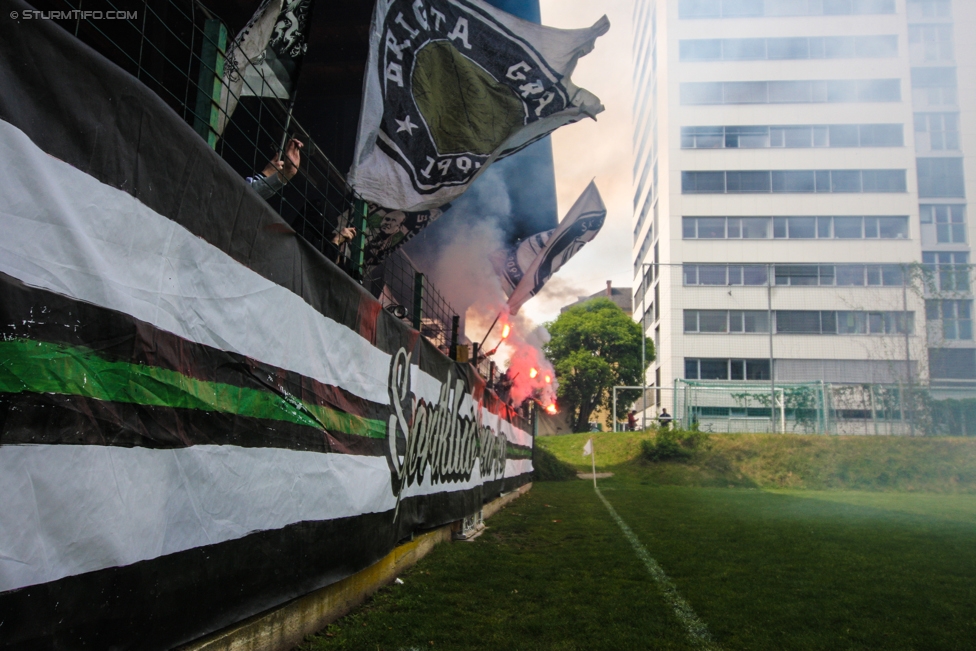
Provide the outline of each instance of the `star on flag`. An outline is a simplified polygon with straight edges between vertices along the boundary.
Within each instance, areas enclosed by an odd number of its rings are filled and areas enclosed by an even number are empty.
[[[412,130],[418,128],[418,125],[412,123],[409,114],[408,114],[404,120],[395,120],[398,126],[397,133],[403,131],[407,131],[408,136],[412,136]]]

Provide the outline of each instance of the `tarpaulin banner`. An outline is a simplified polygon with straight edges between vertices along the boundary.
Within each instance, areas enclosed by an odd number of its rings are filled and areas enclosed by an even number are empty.
[[[493,497],[530,480],[532,439],[526,427],[468,366],[451,362],[299,237],[156,95],[49,21],[24,21],[0,20],[0,308],[0,645],[6,648],[170,649],[334,582],[376,562],[411,532],[459,520]],[[17,0],[0,0],[4,16],[30,7]]]

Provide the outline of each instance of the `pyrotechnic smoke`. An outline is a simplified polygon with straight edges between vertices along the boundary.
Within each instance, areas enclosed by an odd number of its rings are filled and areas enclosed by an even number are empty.
[[[512,209],[504,192],[498,192],[500,199],[490,208],[493,212],[465,220],[464,228],[457,229],[452,239],[442,248],[431,276],[433,284],[455,309],[465,313],[465,333],[473,342],[480,342],[496,318],[501,315],[485,342],[485,350],[497,349],[492,358],[501,370],[508,370],[512,383],[511,396],[513,404],[519,405],[527,399],[534,398],[544,407],[554,404],[557,386],[554,370],[540,348],[550,339],[547,331],[522,315],[510,316],[507,310],[507,299],[489,259],[489,254],[504,246],[503,234],[497,221]],[[502,341],[502,331],[507,324],[510,328],[510,334]],[[530,377],[531,368],[537,369],[536,377]]]

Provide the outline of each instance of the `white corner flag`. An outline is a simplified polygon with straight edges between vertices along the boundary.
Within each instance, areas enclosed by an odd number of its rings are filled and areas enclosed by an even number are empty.
[[[593,448],[593,440],[594,439],[590,438],[584,447],[583,456],[590,456],[591,458],[592,476],[595,489],[596,487],[595,455]]]

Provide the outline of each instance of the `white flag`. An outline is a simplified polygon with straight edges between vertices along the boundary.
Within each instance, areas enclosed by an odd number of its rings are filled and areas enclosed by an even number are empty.
[[[220,110],[216,130],[218,137],[222,134],[234,111],[243,90],[245,77],[256,62],[263,57],[269,43],[284,0],[264,0],[249,21],[236,37],[227,50],[221,94]]]
[[[370,48],[355,155],[347,181],[365,200],[393,210],[417,211],[438,207],[459,196],[492,161],[517,151],[560,127],[604,110],[598,98],[569,80],[578,59],[593,49],[595,40],[610,28],[606,16],[587,29],[565,30],[546,27],[514,17],[480,0],[377,0],[371,27]]]
[[[503,288],[509,296],[508,305],[511,314],[516,314],[524,303],[540,291],[547,281],[588,242],[594,239],[604,224],[607,211],[595,183],[591,182],[577,200],[556,229],[530,237],[508,250],[496,251],[490,258],[501,278]]]
[[[583,449],[583,457],[591,455],[593,451],[592,438],[588,440]]]
[[[251,96],[275,98],[286,100],[293,96],[300,66],[307,48],[308,25],[311,14],[313,0],[263,0],[253,16],[228,47],[221,96],[221,108],[216,133],[221,136],[235,109],[240,97]]]

